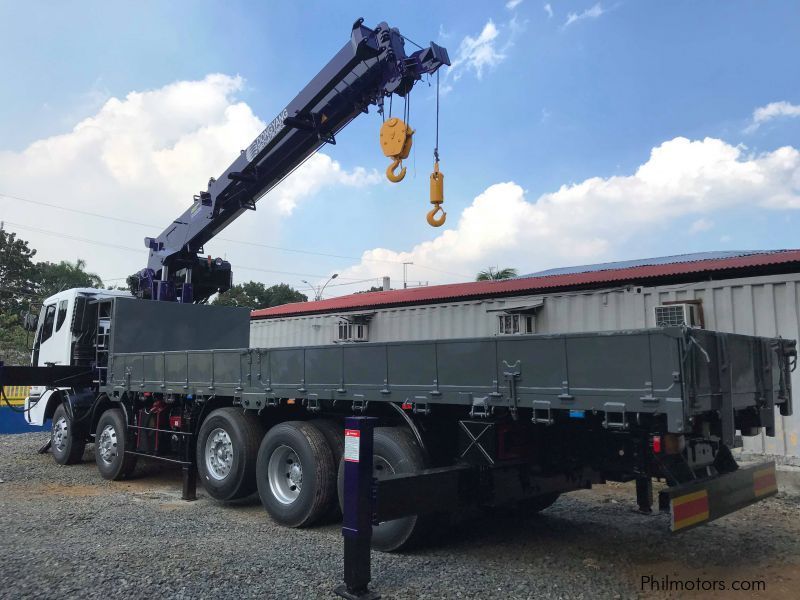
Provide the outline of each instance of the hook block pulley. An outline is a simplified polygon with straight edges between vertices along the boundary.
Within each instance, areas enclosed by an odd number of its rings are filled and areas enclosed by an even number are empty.
[[[394,117],[385,121],[380,130],[380,142],[381,148],[385,156],[394,160],[387,168],[386,173],[388,180],[396,183],[402,181],[406,173],[406,168],[402,166],[402,160],[408,158],[413,142],[413,138],[414,130],[399,118]],[[400,171],[396,173],[397,167],[401,167]]]

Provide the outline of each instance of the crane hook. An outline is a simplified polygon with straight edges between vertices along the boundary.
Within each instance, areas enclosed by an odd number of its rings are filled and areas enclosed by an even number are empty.
[[[441,227],[445,222],[446,218],[446,214],[441,206],[444,200],[443,186],[444,182],[444,174],[439,171],[439,162],[437,159],[434,164],[434,169],[430,176],[430,201],[435,207],[427,213],[427,222],[433,227]],[[441,211],[441,217],[438,218],[435,216]]]
[[[386,171],[386,175],[389,181],[396,183],[402,181],[406,174],[407,168],[402,166],[402,159],[395,157],[392,163],[387,167]],[[402,167],[399,173],[394,172],[398,167]]]
[[[433,227],[440,227],[445,223],[447,214],[442,208],[440,204],[437,203],[433,209],[427,213],[427,220],[429,224]],[[436,215],[440,210],[442,213],[440,217],[436,219]]]

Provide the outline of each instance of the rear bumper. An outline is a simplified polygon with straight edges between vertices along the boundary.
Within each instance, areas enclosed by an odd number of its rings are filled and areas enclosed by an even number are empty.
[[[684,484],[667,489],[663,493],[667,496],[671,518],[671,528],[673,532],[682,531],[707,523],[764,499],[777,493],[777,485],[775,463],[771,461],[744,468],[710,479]]]

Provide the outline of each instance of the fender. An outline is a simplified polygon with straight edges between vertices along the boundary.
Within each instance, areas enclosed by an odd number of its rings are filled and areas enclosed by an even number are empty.
[[[393,402],[387,403],[402,417],[404,422],[408,426],[415,438],[424,456],[427,463],[429,463],[431,458],[423,437],[422,432],[412,417],[403,410],[401,406]]]
[[[24,418],[29,425],[43,426],[46,421],[52,417],[57,407],[62,401],[61,392],[67,388],[46,389],[39,397],[37,401],[31,402],[31,396],[26,398],[24,403],[25,411]]]

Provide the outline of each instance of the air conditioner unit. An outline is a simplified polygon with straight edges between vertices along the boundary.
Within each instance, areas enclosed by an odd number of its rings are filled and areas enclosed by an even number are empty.
[[[677,303],[675,304],[667,304],[654,307],[655,322],[657,327],[669,327],[688,326],[690,327],[698,325],[697,312],[697,306],[693,304],[683,303]]]

